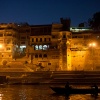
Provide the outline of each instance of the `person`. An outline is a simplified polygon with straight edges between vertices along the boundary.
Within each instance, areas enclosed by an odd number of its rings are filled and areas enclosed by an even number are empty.
[[[70,87],[69,82],[67,82],[65,86],[65,92],[67,96],[70,95],[71,91],[71,85]]]
[[[71,89],[70,84],[69,86],[69,82],[67,82],[65,86],[66,89]]]
[[[96,95],[97,97],[98,93],[98,87],[95,83],[93,86],[91,86],[94,90],[95,88],[94,95]]]

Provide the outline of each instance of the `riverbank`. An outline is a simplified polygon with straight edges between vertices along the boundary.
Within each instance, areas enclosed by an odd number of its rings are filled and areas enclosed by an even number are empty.
[[[53,85],[52,84],[56,85],[57,84],[61,84],[65,85],[68,81],[71,85],[91,85],[95,83],[98,85],[100,85],[100,72],[98,71],[58,71],[60,72],[56,71],[38,71],[34,72],[11,72],[3,73],[5,72],[0,72],[0,76],[6,76],[6,79],[4,83],[11,84],[9,85],[14,84],[18,85],[17,84],[29,85],[38,84],[36,85],[41,84],[49,84]]]

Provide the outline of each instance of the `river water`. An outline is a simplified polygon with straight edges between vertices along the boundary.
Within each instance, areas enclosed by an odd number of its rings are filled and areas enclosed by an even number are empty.
[[[99,94],[97,98],[96,96],[96,98],[90,95],[71,95],[68,97],[67,97],[63,95],[58,95],[53,92],[49,87],[49,85],[7,85],[3,86],[0,86],[0,100],[100,100],[100,96]]]

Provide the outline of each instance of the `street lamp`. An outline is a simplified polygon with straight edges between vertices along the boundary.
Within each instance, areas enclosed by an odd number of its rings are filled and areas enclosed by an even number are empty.
[[[92,70],[94,70],[94,48],[96,47],[96,43],[93,42],[89,44],[89,48],[90,46],[92,50],[92,61],[93,65]]]

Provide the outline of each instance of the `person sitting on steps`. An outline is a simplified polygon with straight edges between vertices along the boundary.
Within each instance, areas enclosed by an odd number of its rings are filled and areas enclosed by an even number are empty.
[[[66,89],[71,89],[71,85],[70,87],[69,82],[67,82],[65,86]]]
[[[91,86],[94,90],[95,88],[94,95],[96,95],[97,97],[98,93],[98,87],[95,83],[93,86]]]

